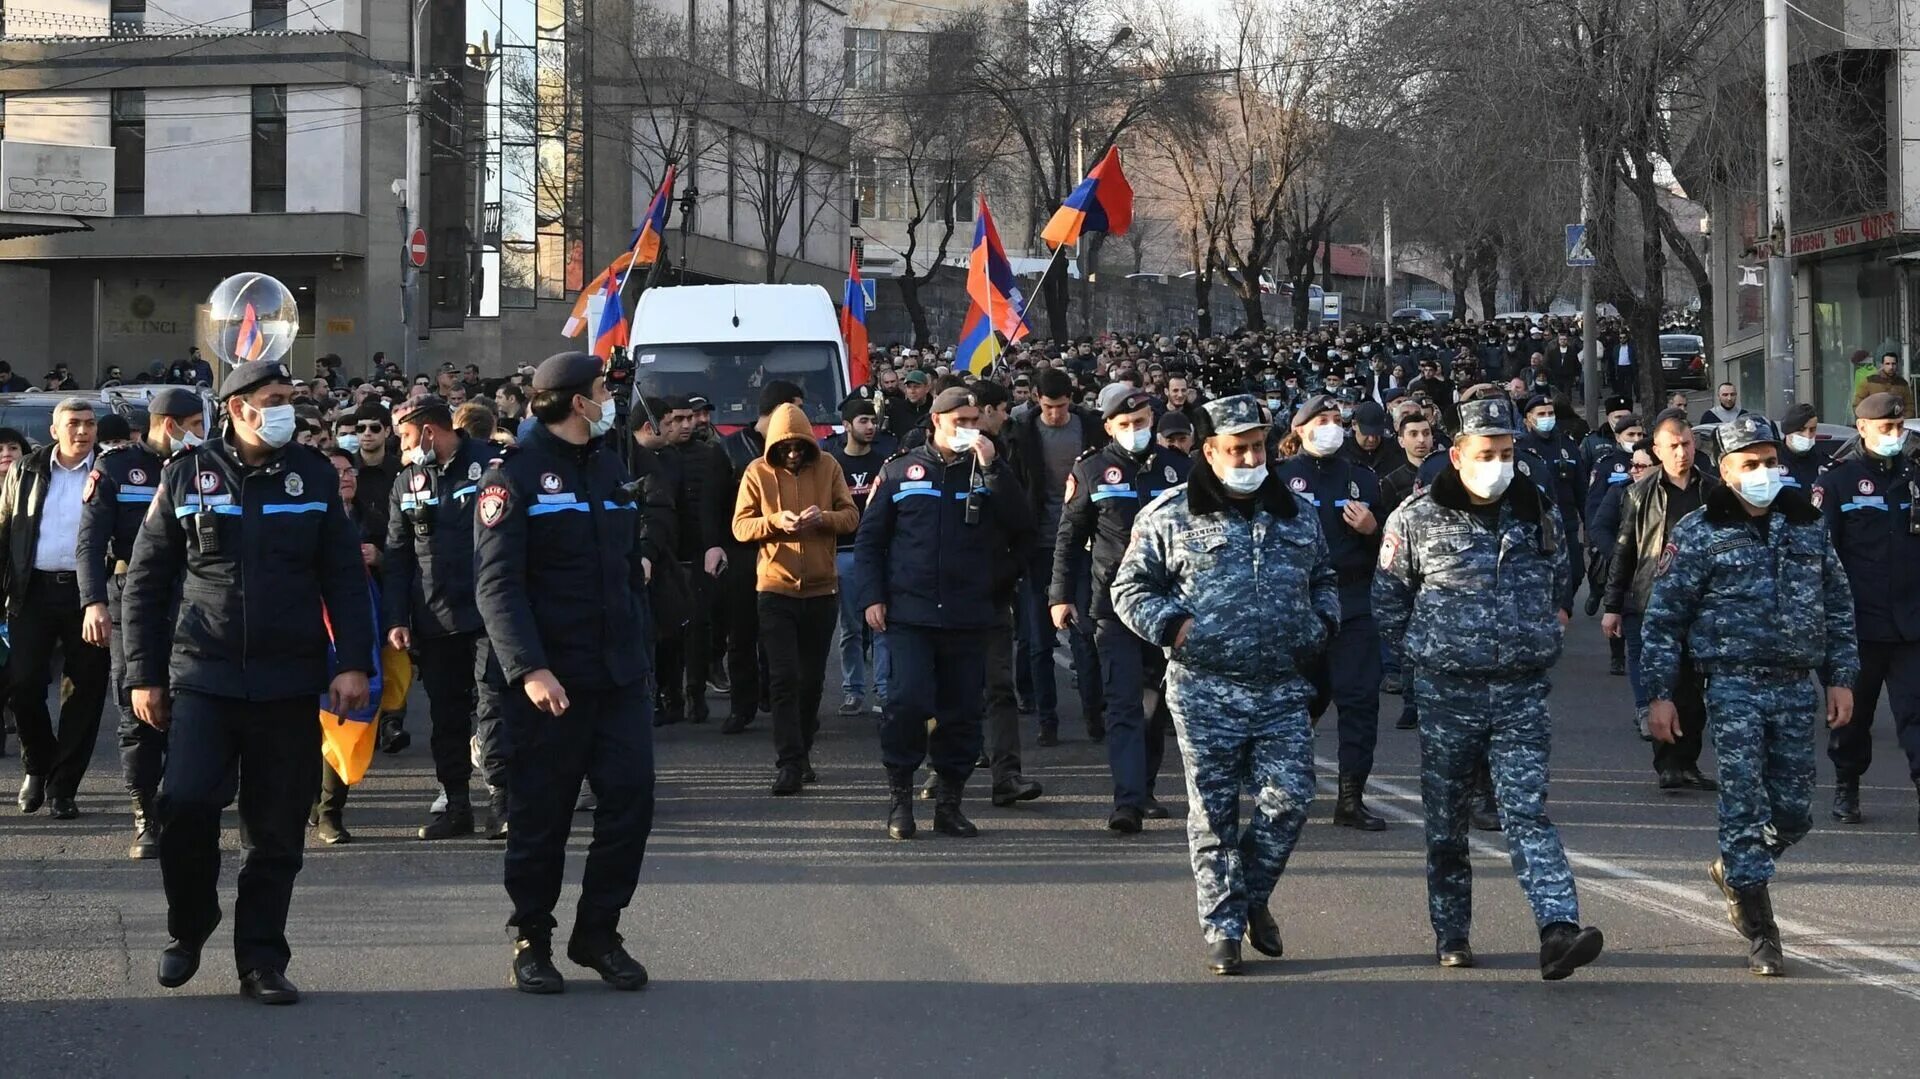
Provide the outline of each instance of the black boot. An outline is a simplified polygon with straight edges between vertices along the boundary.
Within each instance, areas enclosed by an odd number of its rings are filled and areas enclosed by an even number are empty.
[[[1440,966],[1450,968],[1470,968],[1475,966],[1476,961],[1468,940],[1464,938],[1451,938],[1439,943],[1436,948],[1436,958]]]
[[[1338,796],[1333,817],[1333,824],[1368,831],[1380,831],[1386,828],[1385,820],[1371,813],[1365,806],[1363,800],[1364,776],[1350,775],[1340,775],[1338,783]]]
[[[1266,905],[1249,908],[1246,942],[1252,945],[1257,952],[1272,958],[1281,958],[1284,953],[1284,944],[1276,922]]]
[[[1489,775],[1483,770],[1477,779],[1471,793],[1470,812],[1470,823],[1475,830],[1498,832],[1504,830]]]
[[[933,827],[935,832],[944,835],[969,839],[978,835],[978,828],[960,811],[964,781],[942,777],[936,801]]]
[[[1726,883],[1724,862],[1719,858],[1708,867],[1709,877],[1725,898],[1728,919],[1736,929],[1745,936],[1747,925],[1741,906],[1740,894]]]
[[[473,834],[476,829],[471,804],[464,799],[457,802],[450,799],[446,810],[433,816],[429,823],[421,827],[417,832],[419,839],[427,841],[438,840]]]
[[[779,767],[774,781],[771,786],[771,794],[775,796],[790,796],[800,793],[803,785],[803,769],[798,763],[787,763]]]
[[[890,837],[897,840],[911,839],[918,829],[913,814],[913,786],[910,773],[889,774],[890,806],[887,828]]]
[[[396,754],[411,746],[411,736],[404,728],[404,712],[385,714],[380,717],[379,745],[382,752],[388,754]]]
[[[554,994],[563,992],[565,988],[564,978],[554,964],[550,939],[521,939],[514,942],[510,981],[510,985],[519,991],[536,994]]]
[[[158,831],[152,816],[152,792],[133,791],[131,797],[135,838],[129,849],[129,858],[135,860],[146,860],[158,857]]]
[[[613,988],[624,991],[635,991],[647,985],[648,974],[645,968],[624,949],[622,938],[615,932],[607,931],[582,935],[578,933],[569,941],[566,952],[569,959],[576,964],[593,970]]]
[[[1740,890],[1737,894],[1737,908],[1741,922],[1741,933],[1750,941],[1749,969],[1754,975],[1771,977],[1784,975],[1785,971],[1779,928],[1776,924],[1767,885],[1763,883]]]
[[[1222,940],[1208,944],[1208,954],[1207,967],[1210,973],[1217,975],[1234,976],[1242,973],[1241,942],[1237,940]]]
[[[1860,824],[1863,819],[1860,807],[1859,782],[1858,777],[1836,777],[1831,814],[1836,821],[1847,824]]]
[[[1601,931],[1594,927],[1581,928],[1569,922],[1555,922],[1540,929],[1541,944],[1540,965],[1543,980],[1561,980],[1572,974],[1574,970],[1591,962],[1599,956],[1604,946],[1604,938]]]
[[[488,787],[488,809],[483,826],[485,838],[491,841],[505,840],[508,832],[507,815],[507,797],[505,788]]]

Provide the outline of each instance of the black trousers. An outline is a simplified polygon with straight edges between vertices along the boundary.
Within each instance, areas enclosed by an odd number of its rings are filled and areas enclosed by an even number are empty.
[[[1015,613],[1010,604],[1003,612],[1002,624],[987,633],[985,648],[984,743],[994,785],[1010,784],[1022,776],[1020,726],[1015,681]]]
[[[513,910],[507,925],[522,939],[549,940],[556,923],[553,914],[563,884],[565,854],[580,786],[584,778],[597,798],[573,933],[577,940],[612,934],[636,886],[655,810],[655,781],[651,696],[643,682],[625,687],[568,691],[571,706],[557,718],[538,711],[518,686],[502,691],[503,711],[510,745],[508,821],[504,882]]]
[[[294,882],[302,866],[305,819],[321,768],[321,740],[314,694],[273,701],[248,701],[177,690],[173,695],[170,743],[156,809],[161,825],[160,862],[168,906],[168,930],[175,939],[201,942],[211,935],[220,917],[218,894],[221,812],[237,793],[245,852],[234,909],[234,943],[237,971],[264,969],[285,972],[291,953],[284,931]]]
[[[1153,796],[1164,756],[1166,733],[1171,726],[1170,711],[1164,698],[1165,661],[1163,649],[1141,639],[1115,617],[1102,617],[1096,621],[1095,638],[1102,669],[1107,719],[1107,745],[1115,806],[1144,807]]]
[[[879,733],[883,763],[893,781],[911,782],[911,774],[924,761],[930,761],[933,771],[950,782],[963,783],[971,775],[981,751],[980,715],[985,685],[987,630],[936,629],[890,623],[887,631],[894,674]],[[929,735],[928,720],[936,721]]]
[[[168,734],[138,720],[131,705],[131,690],[125,683],[124,637],[121,614],[121,598],[124,585],[124,575],[114,575],[108,582],[109,612],[113,627],[109,648],[110,658],[110,694],[118,716],[117,737],[125,787],[130,794],[151,797],[157,789],[163,772]]]
[[[703,567],[696,563],[683,563],[690,586],[692,603],[688,622],[676,637],[659,639],[656,648],[656,676],[663,699],[670,704],[686,704],[705,701],[715,627],[712,609],[719,583],[705,573]]]
[[[736,553],[730,550],[728,567],[717,583],[720,605],[725,610],[727,670],[731,685],[730,717],[742,722],[749,721],[756,716],[760,691],[759,622],[756,559],[751,548]]]
[[[75,576],[71,573],[34,572],[25,584],[27,601],[11,624],[10,695],[15,713],[24,773],[45,778],[49,797],[74,797],[90,762],[106,700],[111,663],[110,650],[85,643],[81,635],[82,615]],[[64,675],[73,688],[62,704],[57,733],[47,703],[55,647],[62,651]]]
[[[757,602],[760,636],[767,655],[774,744],[778,766],[803,765],[808,759],[819,724],[819,711],[826,662],[838,617],[838,595],[801,598],[760,591]]]
[[[473,768],[471,748],[475,724],[477,653],[481,633],[473,632],[418,639],[413,643],[416,667],[429,700],[431,723],[430,747],[437,779],[448,797],[450,807],[470,805],[469,789]]]
[[[1364,779],[1371,774],[1377,742],[1380,692],[1383,678],[1380,637],[1371,613],[1345,619],[1329,645],[1326,658],[1332,701],[1338,713],[1338,760],[1340,775]]]
[[[1697,768],[1704,744],[1707,718],[1702,681],[1692,663],[1683,658],[1675,685],[1673,701],[1680,724],[1680,734],[1673,743],[1654,742],[1654,764],[1657,773]]]
[[[1886,691],[1898,742],[1905,754],[1912,779],[1920,782],[1920,642],[1859,642],[1861,668],[1854,692],[1854,714],[1850,724],[1830,730],[1828,754],[1840,778],[1857,778],[1867,771],[1872,761],[1872,724],[1881,692]]]

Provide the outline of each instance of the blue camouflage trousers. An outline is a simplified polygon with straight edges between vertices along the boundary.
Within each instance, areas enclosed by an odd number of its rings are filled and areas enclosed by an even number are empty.
[[[1544,674],[1500,680],[1415,671],[1410,688],[1419,710],[1430,919],[1438,942],[1468,938],[1471,923],[1472,875],[1469,859],[1469,804],[1478,762],[1488,760],[1513,870],[1540,926],[1579,920],[1575,882],[1559,836],[1546,811],[1551,720],[1545,701],[1550,687]]]
[[[1174,662],[1167,670],[1166,697],[1182,751],[1189,803],[1187,831],[1201,925],[1208,942],[1244,937],[1249,909],[1265,906],[1297,842],[1315,792],[1313,733],[1305,706],[1310,689],[1302,680],[1259,689],[1197,674]],[[1252,796],[1253,812],[1243,829],[1238,807],[1243,790]]]
[[[1815,780],[1814,727],[1822,712],[1820,699],[1806,672],[1786,671],[1719,672],[1708,675],[1705,693],[1708,727],[1719,766],[1718,840],[1728,885],[1738,890],[1766,883],[1774,876],[1775,859],[1812,829],[1811,799]]]

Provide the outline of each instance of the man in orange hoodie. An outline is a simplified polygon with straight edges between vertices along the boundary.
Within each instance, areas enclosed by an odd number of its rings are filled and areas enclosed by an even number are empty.
[[[771,414],[763,457],[750,463],[743,475],[733,513],[732,532],[738,542],[757,545],[756,582],[760,640],[767,657],[777,769],[772,795],[794,795],[815,778],[809,757],[818,722],[824,670],[838,613],[835,536],[855,531],[860,519],[838,462],[820,450],[805,412],[795,404],[782,404]]]

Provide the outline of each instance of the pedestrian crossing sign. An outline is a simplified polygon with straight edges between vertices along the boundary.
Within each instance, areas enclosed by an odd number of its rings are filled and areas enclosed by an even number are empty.
[[[1597,263],[1597,258],[1590,245],[1586,224],[1567,224],[1565,230],[1566,265],[1570,267],[1591,267]]]

